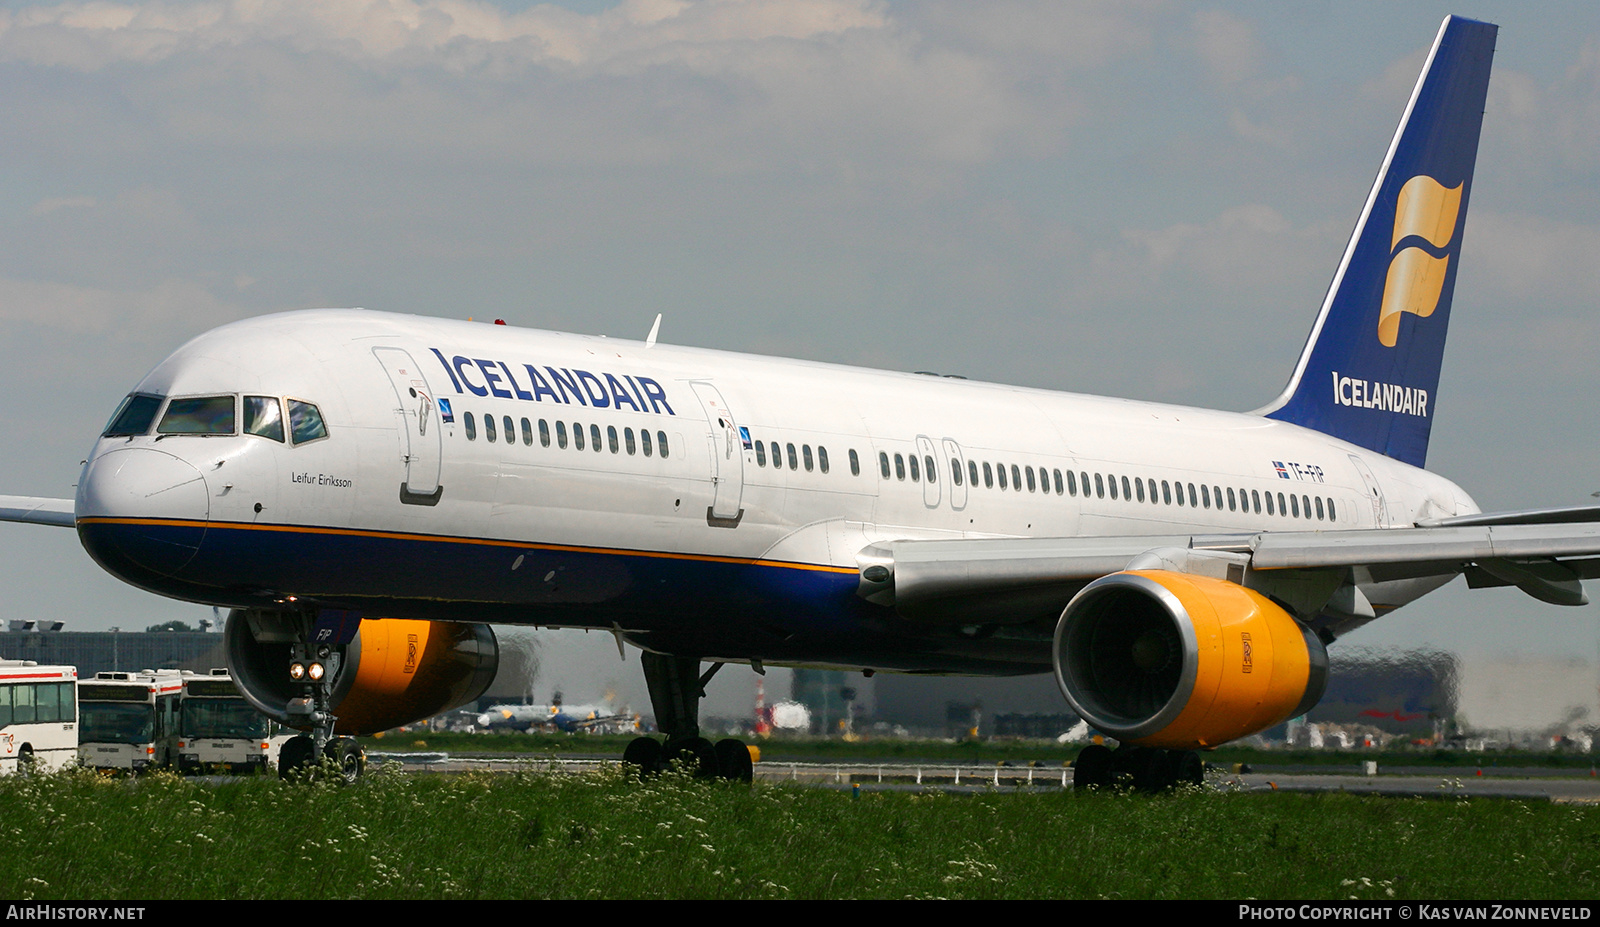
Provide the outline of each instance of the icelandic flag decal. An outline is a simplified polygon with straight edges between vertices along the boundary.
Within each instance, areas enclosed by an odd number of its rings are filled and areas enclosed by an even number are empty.
[[[1276,470],[1279,477],[1283,479],[1290,479],[1289,474],[1282,461],[1272,461],[1273,465]]]

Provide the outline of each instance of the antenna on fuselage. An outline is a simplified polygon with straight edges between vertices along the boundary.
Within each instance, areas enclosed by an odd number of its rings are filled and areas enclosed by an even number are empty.
[[[658,313],[653,323],[645,341],[646,348],[653,347],[656,342],[662,318],[662,314]]]

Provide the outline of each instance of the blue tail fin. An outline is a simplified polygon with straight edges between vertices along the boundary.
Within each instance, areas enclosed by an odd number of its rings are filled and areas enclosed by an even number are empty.
[[[1425,460],[1497,28],[1493,25],[1450,16],[1445,20],[1357,224],[1296,369],[1282,396],[1260,412],[1271,418],[1307,427],[1420,467]]]

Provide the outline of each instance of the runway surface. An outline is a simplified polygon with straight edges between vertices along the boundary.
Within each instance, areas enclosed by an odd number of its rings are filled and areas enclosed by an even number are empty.
[[[1207,788],[1255,792],[1342,792],[1403,797],[1498,797],[1600,804],[1600,777],[1589,771],[1537,768],[1466,770],[1406,766],[1369,775],[1358,772],[1311,772],[1301,768],[1241,773],[1218,769],[1207,770]],[[904,762],[859,764],[765,761],[754,766],[758,781],[866,791],[932,789],[943,791],[1034,790],[1071,788],[1071,769],[1060,766],[1010,766]],[[370,752],[370,764],[397,763],[407,772],[442,773],[482,770],[549,770],[578,773],[618,764],[616,758],[476,757],[434,753]]]

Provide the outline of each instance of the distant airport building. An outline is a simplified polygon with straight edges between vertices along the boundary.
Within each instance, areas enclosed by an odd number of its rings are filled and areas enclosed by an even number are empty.
[[[60,630],[62,622],[11,621],[0,637],[0,658],[30,660],[43,664],[61,664],[77,666],[80,678],[89,678],[98,672],[152,669],[186,669],[204,673],[213,668],[227,666],[223,635],[213,630],[197,630],[181,622],[172,622],[142,631],[128,632],[119,630],[83,632]]]
[[[967,737],[975,727],[980,737],[1009,736],[1053,738],[1069,730],[1078,721],[1061,694],[1052,674],[1006,677],[939,676],[880,673],[872,677],[875,710],[870,720],[926,736]]]
[[[1449,733],[1445,730],[1456,717],[1460,685],[1460,666],[1456,654],[1440,651],[1394,651],[1366,648],[1350,648],[1332,654],[1327,690],[1319,703],[1305,717],[1306,723],[1372,727],[1388,735],[1416,738],[1436,738]]]

